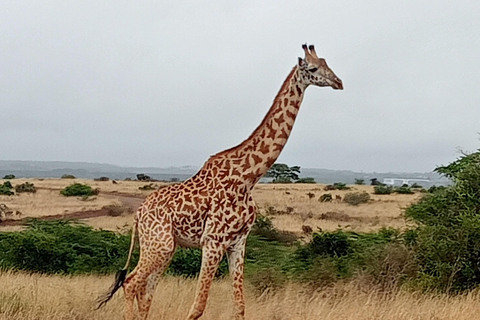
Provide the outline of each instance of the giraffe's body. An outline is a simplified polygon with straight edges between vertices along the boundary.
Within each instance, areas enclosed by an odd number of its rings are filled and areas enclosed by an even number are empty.
[[[343,89],[342,83],[326,65],[323,59],[318,59],[312,45],[308,51],[305,45],[306,60],[299,59],[299,63],[289,74],[269,111],[260,125],[249,138],[237,146],[210,157],[196,175],[181,183],[160,189],[148,196],[138,210],[135,219],[135,225],[139,234],[140,250],[140,259],[138,265],[126,278],[120,278],[117,282],[117,288],[123,284],[126,301],[126,320],[134,319],[134,300],[137,299],[140,317],[146,320],[158,278],[167,267],[177,246],[198,247],[203,248],[202,265],[196,298],[187,319],[198,319],[204,311],[211,283],[222,257],[226,252],[233,281],[236,320],[244,319],[243,274],[244,255],[246,239],[256,217],[255,206],[250,191],[278,157],[286,143],[298,112],[305,90],[309,84],[328,85],[336,89]],[[116,290],[115,288],[104,302],[110,298]],[[314,73],[320,69],[319,76]]]

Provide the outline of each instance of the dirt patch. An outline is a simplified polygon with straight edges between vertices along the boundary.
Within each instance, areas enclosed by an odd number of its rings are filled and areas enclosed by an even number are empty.
[[[76,219],[74,220],[94,218],[104,216],[112,216],[112,209],[107,207],[103,207],[105,208],[94,210],[80,211],[76,212],[52,215],[47,215],[35,218],[37,220],[45,221],[60,220],[69,220]],[[110,196],[120,201],[124,207],[128,209],[127,212],[135,212],[144,200],[145,196],[141,195],[128,194],[124,193],[110,192],[102,192],[102,195]],[[7,226],[16,226],[23,225],[33,218],[28,217],[21,219],[5,219],[0,222],[0,227]]]

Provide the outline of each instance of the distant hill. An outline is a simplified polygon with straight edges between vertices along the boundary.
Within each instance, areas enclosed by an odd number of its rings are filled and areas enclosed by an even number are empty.
[[[47,161],[22,161],[0,160],[0,178],[8,174],[13,174],[17,177],[27,177],[58,178],[65,174],[71,174],[76,177],[89,179],[98,178],[104,176],[114,179],[136,178],[136,174],[145,174],[155,179],[169,181],[173,179],[183,180],[187,179],[196,173],[199,167],[195,166],[170,167],[166,168],[148,167],[124,167],[115,165],[99,163],[77,162]],[[364,179],[366,184],[370,184],[370,179],[375,178],[382,182],[384,178],[405,178],[425,179],[431,181],[426,185],[446,185],[450,181],[433,172],[423,173],[395,173],[357,172],[346,170],[335,170],[312,168],[302,168],[300,177],[312,177],[319,183],[326,183],[343,182],[349,184],[353,184],[356,179]]]

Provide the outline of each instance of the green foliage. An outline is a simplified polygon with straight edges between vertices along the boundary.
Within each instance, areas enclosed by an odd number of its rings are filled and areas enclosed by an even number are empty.
[[[71,185],[66,187],[60,191],[61,194],[65,196],[84,196],[88,197],[89,196],[96,195],[100,192],[99,191],[98,189],[92,189],[92,187],[85,184],[75,183]]]
[[[447,188],[444,186],[438,186],[434,185],[430,187],[427,191],[430,193],[434,193],[438,191],[444,190]]]
[[[315,178],[310,177],[306,177],[304,178],[300,178],[296,181],[294,182],[297,183],[309,183],[314,184],[317,182],[313,179]]]
[[[446,166],[440,166],[434,169],[435,172],[442,174],[448,178],[455,179],[459,177],[464,170],[472,165],[478,165],[480,162],[480,148],[478,151],[473,153],[467,154],[463,154],[460,158]]]
[[[355,185],[364,185],[365,183],[364,179],[359,179],[355,178]]]
[[[7,180],[15,179],[15,175],[11,174],[8,174],[4,176],[3,179],[9,179]]]
[[[94,178],[94,181],[107,181],[111,180],[107,177],[103,176],[102,177],[96,178]]]
[[[362,203],[368,203],[371,197],[367,192],[363,191],[364,192],[352,192],[345,194],[343,201],[351,205],[358,205]]]
[[[33,220],[25,231],[15,232],[0,232],[0,268],[12,268],[34,272],[53,273],[112,273],[123,267],[127,257],[130,239],[129,235],[119,235],[112,232],[95,230],[90,227],[74,223],[64,221],[42,222]],[[139,258],[136,253],[135,259]]]
[[[291,182],[299,179],[300,170],[300,166],[294,166],[290,167],[286,164],[280,163],[274,163],[268,171],[264,177],[269,177],[273,178],[273,183],[291,183]]]
[[[336,190],[347,190],[351,188],[349,187],[344,183],[338,182],[337,182],[332,185],[334,186]]]
[[[397,187],[392,190],[396,193],[403,194],[414,194],[414,193],[411,189],[410,187],[406,186],[400,186],[402,187]]]
[[[4,183],[0,185],[0,195],[14,195],[14,193],[11,189],[13,188],[10,182],[9,181],[5,181]]]
[[[15,186],[15,191],[18,193],[36,193],[36,189],[33,183],[26,182]]]
[[[391,186],[380,185],[376,185],[374,188],[374,194],[378,194],[382,195],[387,194],[391,194],[393,191],[393,187]]]
[[[382,254],[386,256],[385,252],[390,245],[401,245],[403,239],[401,234],[396,229],[383,229],[376,233],[364,234],[342,231],[314,233],[311,241],[304,245],[299,245],[296,251],[291,255],[284,269],[289,274],[295,279],[307,282],[316,287],[321,287],[337,280],[352,277],[359,273],[370,272],[369,269],[373,260],[377,259],[377,268],[383,270],[389,269],[381,267],[385,261],[378,258]]]
[[[425,194],[421,200],[407,209],[405,213],[407,218],[411,219],[420,225],[416,232],[417,233],[414,244],[420,272],[418,283],[422,288],[456,292],[470,289],[480,285],[480,163],[471,160],[475,158],[469,158],[466,162],[455,162],[453,166],[442,167],[443,173],[448,169],[448,174],[454,178],[454,185],[436,190],[432,193]]]
[[[61,177],[61,179],[75,179],[76,177],[74,175],[68,174],[63,174]]]
[[[251,235],[257,236],[261,239],[267,241],[271,241],[278,242],[286,244],[290,244],[294,243],[298,238],[292,233],[284,231],[280,231],[275,228],[271,219],[262,215],[257,215],[256,221],[251,230]]]

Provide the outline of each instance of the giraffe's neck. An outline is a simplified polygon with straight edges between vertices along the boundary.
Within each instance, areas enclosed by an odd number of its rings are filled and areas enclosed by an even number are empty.
[[[224,151],[213,157],[221,156],[230,157],[247,184],[253,187],[266,172],[279,156],[288,139],[292,129],[302,101],[306,86],[302,81],[297,67],[294,67],[284,82],[271,107],[261,123],[249,137],[239,145],[233,148]]]

